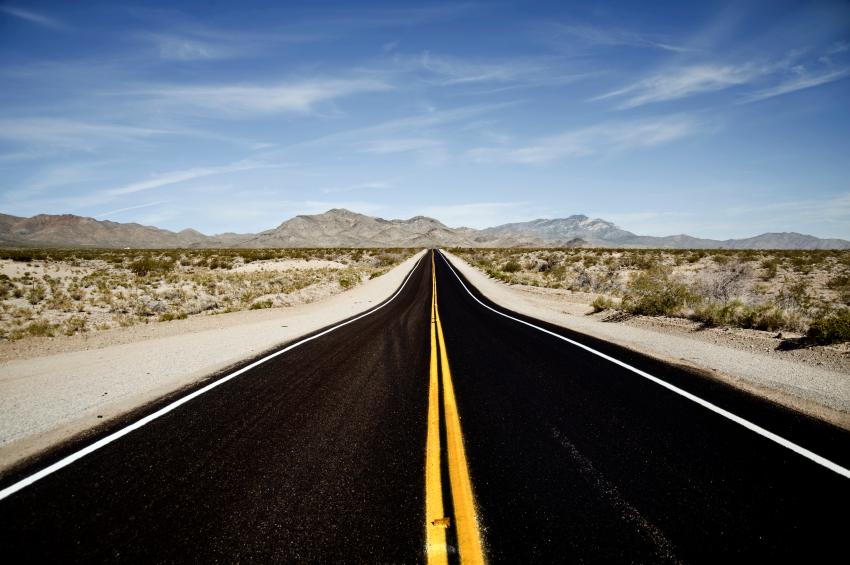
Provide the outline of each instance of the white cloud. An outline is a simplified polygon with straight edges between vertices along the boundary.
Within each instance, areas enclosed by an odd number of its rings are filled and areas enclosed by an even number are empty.
[[[601,29],[595,26],[583,25],[560,25],[557,29],[566,34],[577,38],[585,43],[593,45],[612,45],[639,46],[654,47],[666,50],[681,52],[690,50],[679,46],[671,45],[668,39],[662,39],[649,35],[615,29]]]
[[[326,194],[331,193],[343,192],[367,188],[380,189],[392,188],[394,186],[387,182],[367,182],[345,187],[330,187],[321,189],[322,192]]]
[[[383,50],[388,52],[392,50],[399,45],[398,44],[397,42],[390,42],[385,44],[382,47]]]
[[[443,142],[438,140],[430,139],[406,138],[386,138],[367,141],[358,144],[360,152],[364,152],[378,154],[386,154],[423,150],[442,146]]]
[[[289,112],[307,114],[312,113],[316,103],[358,93],[385,90],[392,87],[383,81],[369,78],[360,79],[341,79],[311,80],[274,86],[254,86],[230,85],[199,87],[168,87],[145,92],[159,98],[166,104],[185,109],[193,109],[205,111],[219,117],[238,117]]]
[[[96,215],[95,218],[100,218],[105,216],[112,215],[122,212],[156,205],[166,203],[172,201],[176,199],[170,199],[135,206],[127,207]]]
[[[637,82],[623,89],[605,94],[592,99],[597,100],[631,94],[626,101],[617,106],[617,109],[626,109],[649,103],[678,99],[697,94],[721,90],[731,86],[749,83],[760,71],[750,66],[732,66],[699,65],[677,69],[669,73],[657,75]]]
[[[226,47],[208,42],[171,36],[151,36],[151,38],[157,45],[161,58],[172,60],[193,60],[230,58],[236,55],[237,51]]]
[[[598,73],[565,74],[555,68],[562,62],[551,57],[526,57],[497,60],[476,60],[445,56],[435,56],[426,51],[416,61],[410,60],[396,59],[396,64],[405,64],[412,73],[423,69],[429,73],[432,78],[424,79],[426,83],[439,86],[450,86],[465,85],[472,86],[495,83],[501,85],[498,89],[486,92],[495,92],[506,89],[565,84],[584,79]]]
[[[806,76],[800,76],[794,80],[785,82],[775,87],[755,92],[748,95],[743,99],[741,103],[746,103],[765,99],[784,94],[816,86],[844,78],[850,74],[850,69],[845,69],[814,77]]]
[[[287,165],[273,165],[254,162],[242,161],[230,165],[215,167],[201,167],[180,171],[173,171],[149,180],[129,184],[122,187],[106,191],[109,196],[116,196],[151,189],[200,177],[237,171],[263,168],[282,167]]]
[[[151,136],[174,133],[170,131],[146,128],[105,124],[97,124],[50,118],[9,118],[0,120],[0,137],[41,146],[70,148],[91,151],[97,146],[108,142],[121,141],[133,141]]]
[[[37,23],[44,26],[56,29],[60,29],[65,27],[62,23],[55,19],[31,12],[8,6],[2,6],[0,10],[29,21]]]
[[[512,149],[504,148],[486,148],[474,149],[467,153],[467,157],[479,162],[498,162],[539,163],[565,157],[583,156],[600,153],[621,151],[636,147],[649,147],[662,144],[694,134],[698,129],[698,124],[692,118],[685,116],[674,116],[655,120],[639,120],[624,122],[610,122],[540,139],[537,143],[526,147]]]

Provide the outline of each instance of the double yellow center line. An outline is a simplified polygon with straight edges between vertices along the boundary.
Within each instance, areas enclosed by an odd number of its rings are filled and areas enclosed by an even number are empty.
[[[438,311],[434,255],[432,250],[431,348],[428,427],[426,454],[426,529],[428,564],[433,565],[447,564],[446,527],[455,527],[461,563],[465,565],[484,564],[484,559],[471,485],[443,334]],[[450,517],[445,517],[442,492],[439,399],[440,372],[442,377],[448,465],[454,515],[453,524]],[[439,342],[439,362],[437,346]]]

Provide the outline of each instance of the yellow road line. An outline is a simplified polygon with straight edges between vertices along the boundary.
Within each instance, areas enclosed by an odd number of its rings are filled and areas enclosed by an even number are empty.
[[[460,555],[462,565],[472,565],[485,564],[474,501],[462,437],[442,328],[436,301],[436,281],[434,272],[433,288],[434,292],[433,309],[440,349],[444,394],[444,408],[446,420],[448,462],[455,521]]]
[[[444,518],[444,512],[442,496],[440,454],[439,413],[439,379],[435,323],[436,305],[436,281],[433,275],[434,261],[432,254],[432,293],[431,316],[431,348],[428,427],[426,454],[426,538],[427,546],[426,550],[429,565],[447,565],[446,532],[444,527],[434,524],[435,520],[440,520]]]

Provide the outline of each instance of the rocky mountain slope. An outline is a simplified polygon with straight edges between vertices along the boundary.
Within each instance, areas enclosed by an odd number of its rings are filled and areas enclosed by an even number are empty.
[[[624,230],[612,223],[599,219],[592,219],[584,215],[574,215],[567,218],[546,220],[540,219],[528,222],[512,223],[485,229],[497,232],[507,229],[514,229],[524,232],[529,232],[545,238],[567,240],[574,238],[582,238],[598,246],[609,247],[645,248],[650,247],[692,249],[804,249],[808,250],[821,249],[850,249],[850,241],[839,239],[822,239],[812,236],[795,233],[767,233],[753,238],[720,240],[694,238],[685,234],[665,237],[641,236]]]
[[[72,215],[39,215],[29,218],[0,214],[0,245],[34,245],[38,246],[164,248],[193,247],[199,248],[336,247],[583,247],[591,246],[637,248],[643,247],[725,249],[850,249],[850,241],[838,239],[823,239],[795,233],[769,233],[746,239],[715,240],[694,238],[686,235],[662,237],[642,236],[623,230],[610,222],[577,214],[567,218],[507,224],[482,230],[464,227],[451,228],[432,218],[418,216],[405,220],[390,220],[359,214],[343,209],[334,209],[322,214],[296,216],[273,229],[254,234],[226,233],[210,237],[190,228],[175,232],[135,223],[119,223]]]
[[[26,218],[0,214],[0,244],[12,245],[71,246],[153,248],[195,247],[208,248],[249,247],[255,248],[274,247],[545,247],[563,246],[563,242],[551,240],[513,229],[481,231],[469,228],[451,229],[435,219],[419,216],[406,220],[387,220],[355,213],[342,209],[333,209],[323,214],[298,216],[284,222],[276,228],[256,234],[242,234],[228,233],[212,236],[207,236],[195,230],[187,229],[178,233],[133,223],[124,224],[71,215],[42,215]]]

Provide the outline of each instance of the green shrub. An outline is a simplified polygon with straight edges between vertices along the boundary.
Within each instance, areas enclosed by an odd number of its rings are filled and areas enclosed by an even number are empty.
[[[30,289],[30,292],[28,293],[27,300],[33,305],[37,304],[44,299],[45,293],[45,289],[41,285],[37,284]]]
[[[261,301],[255,302],[249,307],[249,310],[256,310],[268,308],[272,308],[273,302],[270,300]]]
[[[184,312],[179,312],[177,313],[165,313],[160,316],[159,321],[164,322],[175,320],[187,319],[188,315]]]
[[[171,271],[174,267],[174,263],[166,259],[157,260],[147,256],[145,256],[136,260],[130,264],[129,269],[135,274],[142,277],[150,275],[161,275]]]
[[[350,280],[346,279],[341,279],[340,278],[339,283],[342,288],[347,288],[352,284]],[[369,279],[373,278],[375,277],[369,277],[371,278]]]
[[[590,304],[593,308],[594,312],[599,312],[608,309],[616,308],[619,305],[609,298],[604,296],[599,296]]]
[[[777,305],[768,303],[748,306],[738,300],[733,300],[725,304],[714,303],[696,307],[690,318],[711,326],[727,326],[757,329],[767,331],[776,331],[782,329],[797,329],[802,323],[799,315],[785,311]]]
[[[510,260],[503,266],[502,271],[509,273],[519,272],[522,268],[520,264],[514,260]]]
[[[671,281],[663,270],[655,269],[642,273],[629,282],[628,287],[629,292],[622,301],[623,308],[630,313],[650,316],[669,315],[676,315],[686,304],[701,302],[702,297],[693,293],[686,285]]]
[[[83,317],[72,317],[65,321],[66,326],[65,333],[70,336],[73,335],[77,331],[84,331],[87,320]]]
[[[30,336],[33,337],[53,337],[54,333],[53,332],[55,326],[50,325],[46,320],[37,320],[24,327],[11,331],[9,337],[10,340],[15,340]]]
[[[503,273],[498,270],[492,269],[487,269],[486,272],[490,277],[507,282],[509,282],[513,279],[510,275]]]
[[[846,309],[840,309],[831,316],[818,318],[811,323],[808,332],[808,336],[816,342],[822,344],[826,344],[841,343],[850,341],[850,310]]]
[[[761,278],[765,281],[771,280],[776,277],[778,268],[781,263],[776,259],[772,259],[768,260],[761,261],[761,267],[765,270]]]

